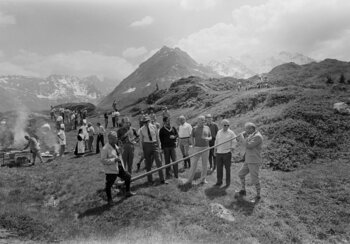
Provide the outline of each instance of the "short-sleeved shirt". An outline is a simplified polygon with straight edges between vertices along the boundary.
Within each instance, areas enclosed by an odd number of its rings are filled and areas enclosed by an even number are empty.
[[[60,130],[57,135],[58,135],[59,139],[59,144],[62,145],[66,145],[66,138],[64,130]]]
[[[179,133],[179,138],[189,138],[191,136],[192,132],[192,127],[189,123],[185,122],[184,124],[179,126],[179,130],[178,135]]]
[[[211,132],[209,127],[205,125],[202,127],[197,126],[193,128],[192,132],[192,136],[195,140],[194,146],[197,147],[208,147],[209,145],[209,141],[203,139],[203,138],[210,137],[211,137]]]
[[[91,126],[87,128],[87,133],[88,131],[89,136],[93,136],[95,132],[94,128],[95,127]]]

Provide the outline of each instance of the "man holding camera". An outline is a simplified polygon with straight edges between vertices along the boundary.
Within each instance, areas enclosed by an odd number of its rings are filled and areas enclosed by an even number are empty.
[[[117,145],[118,139],[117,134],[114,130],[108,133],[108,142],[103,148],[101,152],[101,162],[104,168],[105,173],[106,177],[105,189],[107,197],[108,204],[112,204],[113,202],[111,194],[111,189],[118,175],[125,182],[126,192],[125,196],[128,197],[132,196],[136,193],[130,192],[131,175],[126,171],[123,163],[120,158]]]
[[[244,163],[238,174],[241,182],[241,190],[237,193],[241,196],[246,196],[245,181],[245,176],[249,173],[251,177],[252,184],[254,184],[256,189],[256,193],[255,202],[261,199],[260,193],[259,172],[260,166],[262,162],[261,151],[262,150],[263,138],[259,131],[257,129],[256,125],[250,122],[245,124],[245,132],[239,135],[238,139],[241,144],[245,147]]]

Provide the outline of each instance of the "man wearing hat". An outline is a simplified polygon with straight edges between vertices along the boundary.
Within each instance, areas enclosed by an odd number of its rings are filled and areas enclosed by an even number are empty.
[[[59,157],[60,156],[61,158],[64,154],[66,145],[66,137],[64,129],[65,129],[65,125],[63,124],[61,124],[60,129],[57,135],[60,147]]]
[[[159,136],[157,126],[150,123],[150,118],[149,116],[145,116],[143,120],[144,124],[140,129],[140,147],[142,152],[143,150],[143,154],[145,158],[146,164],[146,169],[148,173],[151,170],[153,162],[153,158],[154,159],[158,168],[162,166],[161,160],[160,157],[160,147],[159,149],[160,143]],[[163,171],[159,169],[159,175],[160,183],[162,184],[166,184],[166,181],[164,179]],[[152,175],[148,175],[148,182],[152,185],[153,181]]]
[[[254,201],[259,201],[261,197],[260,192],[261,186],[260,188],[259,175],[259,169],[262,162],[261,151],[262,150],[263,138],[261,134],[257,129],[257,127],[254,123],[248,122],[245,125],[245,132],[241,134],[238,138],[240,143],[245,147],[244,163],[238,174],[241,182],[241,189],[238,193],[239,195],[244,196],[246,195],[245,180],[246,175],[250,173],[252,184],[255,185],[256,191],[256,195]]]
[[[117,144],[118,140],[117,133],[114,131],[110,131],[108,134],[108,142],[101,151],[101,162],[103,166],[106,178],[105,187],[107,198],[108,204],[112,204],[113,202],[111,193],[111,189],[115,181],[118,176],[125,182],[126,192],[125,196],[128,197],[132,196],[136,193],[130,192],[131,175],[126,171],[123,163],[119,156]]]

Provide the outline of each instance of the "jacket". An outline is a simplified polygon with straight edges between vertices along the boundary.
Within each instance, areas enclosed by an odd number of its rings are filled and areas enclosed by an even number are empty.
[[[249,137],[243,140],[243,144],[245,147],[245,163],[257,164],[262,163],[261,151],[262,151],[263,138],[260,132],[257,131],[253,133],[254,134],[247,136]]]

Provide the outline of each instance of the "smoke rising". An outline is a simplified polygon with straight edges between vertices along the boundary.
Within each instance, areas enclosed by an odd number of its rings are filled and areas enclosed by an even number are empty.
[[[18,106],[17,110],[16,111],[17,114],[15,124],[12,130],[14,137],[13,147],[17,147],[21,146],[26,143],[26,139],[25,141],[24,137],[27,133],[26,134],[26,129],[28,120],[29,112],[27,108],[23,106]]]

